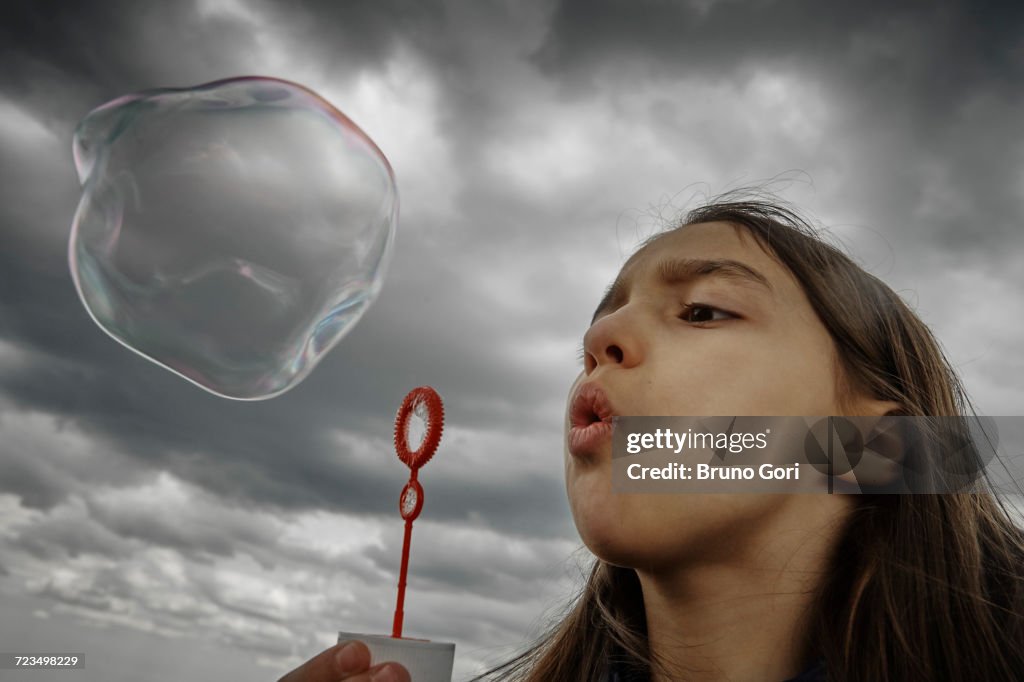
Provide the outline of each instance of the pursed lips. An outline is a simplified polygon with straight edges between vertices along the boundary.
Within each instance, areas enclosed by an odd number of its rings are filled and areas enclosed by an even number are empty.
[[[570,409],[570,427],[568,435],[568,446],[570,454],[579,457],[594,453],[612,434],[612,422],[615,412],[610,401],[602,388],[594,382],[580,384],[572,401]]]

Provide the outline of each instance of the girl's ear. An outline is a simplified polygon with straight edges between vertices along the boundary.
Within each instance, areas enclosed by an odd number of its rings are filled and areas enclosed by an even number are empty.
[[[846,416],[869,417],[898,416],[906,414],[904,406],[898,402],[871,397],[859,396],[851,400],[845,407],[848,411]]]
[[[902,405],[893,401],[870,398],[859,398],[851,407],[855,410],[852,414],[856,416],[853,420],[861,430],[862,441],[865,445],[855,466],[847,472],[836,476],[836,478],[858,488],[885,488],[899,481],[903,464],[904,445],[893,429],[887,427],[892,421],[885,418],[904,415],[905,411]]]

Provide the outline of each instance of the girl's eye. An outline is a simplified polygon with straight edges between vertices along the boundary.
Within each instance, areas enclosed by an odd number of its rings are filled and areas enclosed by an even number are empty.
[[[683,310],[679,317],[685,321],[693,323],[701,323],[712,322],[735,318],[735,315],[728,312],[711,306],[698,303],[689,303],[685,305]]]

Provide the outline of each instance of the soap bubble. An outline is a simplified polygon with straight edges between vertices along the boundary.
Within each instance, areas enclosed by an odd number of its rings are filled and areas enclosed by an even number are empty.
[[[80,122],[74,137],[74,160],[84,191],[74,219],[69,248],[70,269],[79,295],[93,319],[114,338],[141,355],[220,396],[246,400],[271,398],[297,385],[354,325],[378,294],[390,258],[398,212],[398,197],[391,166],[372,140],[342,113],[309,89],[278,79],[247,77],[220,81],[186,89],[162,89],[124,96],[95,109]]]

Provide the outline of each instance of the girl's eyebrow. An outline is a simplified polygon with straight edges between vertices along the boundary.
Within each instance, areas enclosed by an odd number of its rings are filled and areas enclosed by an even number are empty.
[[[732,259],[684,259],[668,259],[660,262],[656,267],[659,278],[666,286],[689,282],[702,277],[712,276],[740,280],[763,288],[770,294],[773,289],[767,277],[749,265]],[[628,298],[628,294],[631,283],[628,279],[620,276],[609,287],[594,313],[591,324],[602,314],[612,312],[623,305]]]
[[[752,267],[742,262],[730,259],[669,259],[661,262],[657,269],[661,280],[667,284],[673,284],[690,281],[701,276],[711,275],[742,280],[759,285],[771,292],[772,287],[768,279],[761,273]]]

